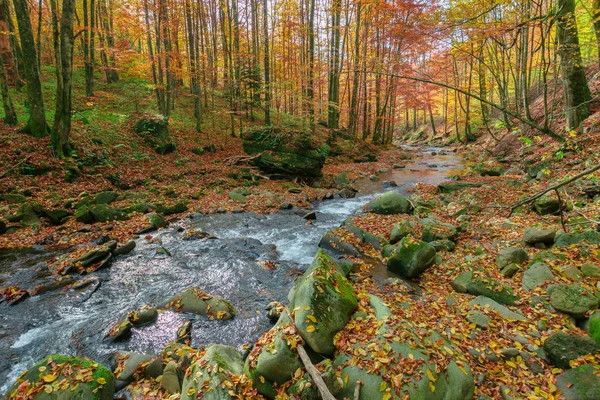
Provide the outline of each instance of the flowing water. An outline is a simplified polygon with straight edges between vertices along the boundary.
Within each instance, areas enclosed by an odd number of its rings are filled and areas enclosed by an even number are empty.
[[[284,302],[298,272],[305,270],[315,254],[319,240],[327,230],[337,227],[344,219],[360,211],[361,206],[387,189],[382,182],[394,180],[398,185],[394,190],[404,193],[418,181],[437,184],[462,170],[462,160],[457,154],[431,155],[441,149],[413,149],[418,156],[407,163],[406,168],[381,174],[378,182],[362,179],[354,185],[360,191],[355,199],[336,199],[314,203],[317,219],[310,225],[292,210],[264,216],[252,213],[207,215],[179,221],[160,231],[153,233],[155,240],[138,239],[134,252],[117,257],[109,268],[93,273],[104,281],[88,301],[82,302],[77,292],[52,291],[26,299],[15,305],[0,304],[0,393],[4,392],[21,372],[48,354],[59,353],[89,357],[105,363],[115,350],[126,350],[155,354],[175,338],[177,329],[186,319],[193,318],[192,345],[220,343],[241,347],[244,343],[252,343],[271,326],[264,307],[273,300]],[[236,317],[228,321],[210,321],[204,318],[163,311],[155,324],[133,330],[131,339],[117,343],[106,343],[103,339],[109,328],[126,313],[144,304],[155,305],[172,295],[191,286],[198,286],[206,291],[227,298],[237,311]],[[0,252],[0,284],[12,283],[27,288],[36,286],[44,277],[39,268],[47,258],[57,257],[57,253],[40,248]],[[214,235],[217,239],[183,240],[182,229],[202,229]],[[276,269],[265,268],[259,260],[269,260],[276,263]],[[171,256],[156,251],[159,246],[169,249]]]

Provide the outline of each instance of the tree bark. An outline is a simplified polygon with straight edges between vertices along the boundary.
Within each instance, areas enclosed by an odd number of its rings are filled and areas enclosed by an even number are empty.
[[[46,121],[42,89],[39,73],[35,46],[27,2],[26,0],[13,0],[15,8],[16,17],[20,36],[25,70],[24,71],[27,84],[27,92],[29,103],[29,119],[27,124],[23,131],[31,134],[35,137],[42,137],[48,134],[48,126]]]
[[[582,61],[579,44],[575,13],[575,0],[558,0],[557,5],[557,27],[558,49],[561,60],[562,79],[566,111],[566,127],[570,130],[578,128],[581,123],[589,116],[589,103],[591,100],[591,95]]]
[[[271,123],[270,113],[271,101],[270,74],[269,55],[269,40],[268,17],[268,7],[267,0],[263,0],[263,30],[264,52],[264,76],[265,98],[265,105],[264,109],[265,115],[265,124],[269,126]]]

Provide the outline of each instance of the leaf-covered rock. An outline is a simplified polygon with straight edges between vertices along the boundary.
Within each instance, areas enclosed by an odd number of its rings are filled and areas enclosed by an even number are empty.
[[[387,215],[394,214],[405,214],[409,213],[412,207],[407,198],[394,191],[389,191],[368,203],[366,207],[367,211],[377,214]]]
[[[418,276],[434,263],[436,252],[435,248],[429,243],[422,241],[417,241],[413,238],[409,236],[401,240],[392,256],[388,259],[387,268],[393,272],[408,278],[413,278]]]

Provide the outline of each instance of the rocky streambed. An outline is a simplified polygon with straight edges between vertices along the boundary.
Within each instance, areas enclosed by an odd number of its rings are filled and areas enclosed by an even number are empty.
[[[339,198],[314,204],[316,220],[308,225],[303,217],[308,210],[289,210],[266,216],[249,213],[231,214],[195,215],[138,239],[132,252],[114,257],[110,268],[98,270],[87,276],[89,283],[77,285],[81,277],[68,278],[73,280],[12,305],[0,303],[0,383],[0,393],[5,392],[21,372],[49,354],[64,354],[87,357],[106,365],[111,365],[115,352],[124,350],[140,354],[160,354],[178,335],[178,329],[187,323],[191,327],[189,339],[192,346],[223,344],[243,350],[245,345],[251,345],[273,326],[266,312],[267,305],[274,301],[286,304],[294,282],[310,266],[324,233],[336,228],[348,217],[360,211],[361,206],[384,191],[390,189],[389,182],[395,181],[393,190],[403,194],[417,182],[437,184],[461,171],[461,158],[454,154],[438,154],[440,149],[413,150],[421,154],[402,169],[382,173],[378,180],[365,178],[354,185],[359,191],[357,198]],[[61,255],[40,247],[0,253],[0,271],[4,282],[17,283],[21,287],[35,287],[47,281],[48,275],[44,268],[45,260]],[[223,318],[216,309],[213,315],[186,312],[177,304],[173,307],[164,307],[177,293],[196,287],[208,294],[228,300],[235,312],[235,318]],[[124,340],[114,341],[105,339],[111,328],[117,326],[132,312],[146,305],[158,308],[158,313],[149,324],[132,324]],[[391,275],[383,268],[378,271],[382,280]],[[207,236],[198,232],[210,232]]]

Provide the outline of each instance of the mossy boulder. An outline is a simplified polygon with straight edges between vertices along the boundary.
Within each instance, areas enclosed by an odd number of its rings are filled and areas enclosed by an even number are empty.
[[[289,295],[290,309],[295,310],[294,317],[294,323],[300,334],[306,342],[315,352],[326,355],[331,355],[334,351],[334,337],[348,322],[351,316],[357,309],[357,299],[352,285],[345,277],[346,271],[334,261],[323,251],[319,251],[310,267]]]
[[[598,347],[595,341],[591,338],[587,336],[582,336],[574,334],[568,334],[559,331],[554,334],[545,340],[544,345],[545,350],[557,367],[565,369],[571,368],[570,361],[582,356],[590,354],[594,354],[598,351]]]
[[[10,194],[6,194],[2,195],[2,199],[6,202],[10,204],[21,204],[26,203],[27,199],[24,195],[20,194],[8,193]]]
[[[37,363],[19,377],[13,386],[8,389],[6,398],[30,398],[34,400],[56,400],[79,399],[102,400],[113,400],[116,384],[115,377],[111,371],[103,365],[86,358],[74,357],[53,354]],[[26,395],[34,391],[36,395]]]
[[[322,176],[322,171],[326,158],[326,151],[322,148],[315,146],[307,133],[286,131],[279,128],[261,126],[252,128],[244,133],[242,145],[247,154],[261,154],[251,162],[265,172],[288,175],[314,177]]]
[[[553,286],[550,296],[550,304],[557,310],[572,316],[577,319],[583,319],[589,311],[597,309],[599,305],[599,300],[591,291],[577,284],[558,284]]]
[[[555,246],[560,247],[568,246],[577,244],[581,242],[586,242],[592,244],[600,244],[600,232],[593,230],[587,230],[580,233],[575,233],[569,234],[565,233],[560,235],[556,238]]]
[[[242,194],[235,191],[231,191],[228,196],[230,200],[232,200],[235,202],[242,202],[240,203],[246,202],[246,196]]]
[[[485,296],[501,304],[508,305],[514,305],[519,298],[518,296],[514,294],[511,288],[503,286],[498,282],[489,277],[473,277],[470,282],[467,283],[466,287],[467,293],[477,296]]]
[[[63,208],[58,209],[43,209],[43,215],[54,225],[60,225],[66,222],[66,220],[70,217],[71,213]]]
[[[533,245],[537,243],[543,243],[546,245],[551,245],[555,242],[556,230],[551,228],[545,228],[531,227],[526,229],[523,236],[523,240],[526,244]]]
[[[589,318],[586,329],[590,337],[600,346],[600,312],[594,312]]]
[[[458,231],[457,227],[451,224],[442,222],[431,218],[425,218],[421,221],[422,229],[422,240],[427,242],[431,242],[439,240],[455,240],[457,235]]]
[[[496,257],[496,264],[498,268],[502,269],[510,264],[515,264],[520,265],[524,264],[529,260],[529,256],[526,250],[518,247],[510,247],[506,248],[500,249]]]
[[[226,300],[222,298],[205,292],[201,289],[197,287],[193,287],[185,290],[171,297],[162,303],[159,307],[160,308],[181,312],[198,314],[212,319],[228,320],[235,316],[235,312],[233,306]]]
[[[283,312],[276,325],[259,340],[258,346],[251,354],[246,364],[246,369],[250,372],[249,376],[257,376],[259,382],[265,380],[271,385],[274,383],[282,384],[290,380],[297,369],[304,367],[296,352],[296,344],[301,340],[287,313]],[[268,395],[272,387],[267,389],[265,394]],[[259,387],[259,391],[263,392]]]
[[[36,211],[35,205],[30,203],[24,203],[21,209],[22,217],[20,220],[22,226],[27,227],[32,227],[41,225],[41,222]]]
[[[89,211],[92,216],[94,221],[99,222],[105,222],[117,220],[126,220],[126,214],[120,210],[113,207],[107,204],[98,204],[96,205],[92,205],[88,207]]]
[[[205,353],[191,365],[191,367],[186,371],[181,390],[181,400],[187,400],[198,399],[197,395],[202,395],[202,399],[207,400],[227,400],[233,398],[229,391],[236,392],[237,387],[230,388],[225,382],[231,382],[233,376],[241,376],[244,371],[244,365],[241,354],[238,350],[230,346],[214,344],[207,348]]]
[[[162,228],[167,226],[167,223],[163,215],[155,212],[153,213],[146,214],[146,219],[147,219],[149,223],[151,228],[156,229]]]
[[[118,196],[118,193],[114,191],[104,191],[96,194],[94,198],[94,203],[97,204],[109,204],[116,200]]]
[[[385,215],[396,214],[405,214],[409,213],[412,207],[411,204],[407,198],[394,191],[389,191],[368,203],[366,207],[367,211],[372,213]]]
[[[413,278],[418,276],[434,263],[436,255],[436,249],[430,244],[423,241],[417,241],[409,235],[401,240],[392,256],[388,259],[387,266],[388,270],[408,278]]]
[[[447,183],[439,184],[438,187],[442,193],[451,193],[455,191],[462,190],[468,188],[475,188],[483,186],[483,183],[473,182],[449,182]]]
[[[557,376],[556,381],[556,386],[562,393],[565,400],[595,400],[600,399],[600,379],[596,374],[597,367],[593,365],[587,364],[569,370]]]
[[[556,198],[550,195],[545,195],[537,199],[536,199],[533,205],[535,211],[540,215],[547,215],[556,213],[560,210],[561,206],[561,202]]]
[[[415,225],[412,221],[404,220],[403,221],[396,223],[392,228],[390,235],[390,244],[395,244],[405,237],[414,232],[414,225]]]

